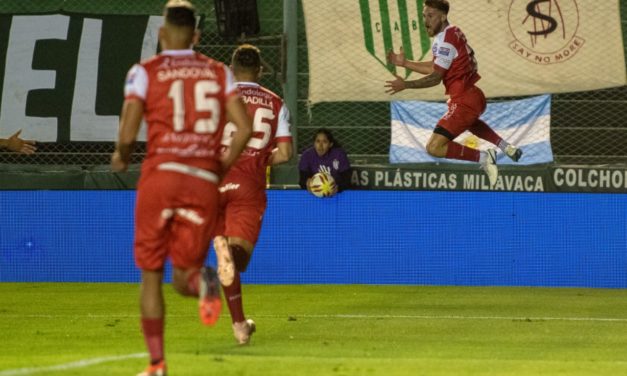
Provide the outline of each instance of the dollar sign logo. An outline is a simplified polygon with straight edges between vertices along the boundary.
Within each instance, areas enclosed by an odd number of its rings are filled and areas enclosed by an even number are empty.
[[[526,9],[527,13],[531,16],[540,20],[548,22],[549,26],[541,30],[527,31],[527,33],[533,36],[543,35],[547,35],[553,32],[557,27],[557,21],[552,17],[539,12],[539,3],[549,2],[552,0],[535,0],[528,3]],[[541,23],[544,25],[544,22]]]
[[[584,44],[586,40],[578,35],[579,23],[579,9],[576,0],[511,0],[508,16],[509,27],[514,39],[508,44],[512,51],[521,57],[536,64],[546,65],[565,61],[572,57]]]

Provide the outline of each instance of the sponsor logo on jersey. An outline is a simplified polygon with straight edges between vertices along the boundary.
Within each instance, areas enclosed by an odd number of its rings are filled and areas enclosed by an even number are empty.
[[[573,57],[584,45],[585,39],[578,35],[580,20],[580,14],[576,0],[511,0],[508,16],[510,31],[514,39],[509,45],[511,51],[529,62],[542,65],[561,63]]]
[[[218,188],[220,193],[224,193],[231,190],[235,190],[239,189],[240,185],[241,184],[229,183],[228,183]]]
[[[129,73],[125,82],[126,85],[132,85],[134,82],[136,75],[136,70],[134,69],[130,72]]]
[[[443,47],[439,47],[438,51],[438,55],[445,56],[449,56],[451,51],[450,48]]]

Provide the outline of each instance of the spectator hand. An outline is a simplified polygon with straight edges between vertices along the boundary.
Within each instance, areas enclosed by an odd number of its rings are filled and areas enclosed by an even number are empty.
[[[25,154],[33,154],[37,149],[35,146],[36,142],[32,140],[22,140],[19,136],[22,131],[23,130],[19,130],[9,138],[7,144],[7,148],[11,151],[20,153]]]
[[[393,95],[405,89],[406,87],[405,82],[400,76],[396,75],[396,79],[391,81],[386,81],[386,83],[384,87],[387,88],[385,92],[391,94],[389,95]]]

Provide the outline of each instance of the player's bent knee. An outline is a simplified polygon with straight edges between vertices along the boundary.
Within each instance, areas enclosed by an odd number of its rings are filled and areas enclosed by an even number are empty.
[[[235,244],[230,244],[231,249],[233,258],[236,270],[241,273],[245,272],[249,263],[250,259],[250,254],[242,246]]]
[[[432,142],[429,142],[426,147],[428,154],[429,154],[434,157],[444,157],[446,154],[444,145],[440,145]]]
[[[175,268],[172,274],[172,286],[176,292],[184,296],[190,295],[190,292],[188,288],[187,278],[187,274],[182,270]]]
[[[178,294],[186,296],[190,294],[189,293],[185,284],[173,278],[172,285],[172,286],[174,289]]]
[[[432,156],[436,156],[435,153],[435,149],[433,144],[432,143],[428,143],[426,149],[428,154]]]

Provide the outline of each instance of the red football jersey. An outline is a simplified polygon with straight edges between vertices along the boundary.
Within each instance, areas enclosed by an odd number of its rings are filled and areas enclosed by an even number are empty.
[[[289,112],[282,99],[278,95],[258,84],[253,82],[238,82],[239,91],[253,121],[253,134],[246,147],[235,164],[228,172],[229,178],[238,175],[255,179],[259,186],[265,189],[266,169],[270,155],[278,142],[291,142],[292,138],[289,119]],[[232,123],[227,123],[222,142],[225,153],[230,145],[235,127]]]
[[[143,164],[143,169],[147,169],[165,162],[176,162],[214,172],[218,172],[222,169],[219,161],[220,143],[226,121],[225,105],[230,95],[238,95],[231,71],[223,64],[191,50],[167,50],[156,56],[132,67],[127,76],[125,87],[125,98],[138,98],[144,101],[145,108],[144,116],[148,127],[147,136],[147,154]]]
[[[468,88],[474,85],[480,78],[474,52],[468,44],[465,36],[461,30],[456,26],[450,25],[435,37],[432,45],[432,49],[434,68],[442,73],[443,77],[443,82],[446,89],[446,93],[453,97],[461,94]]]

